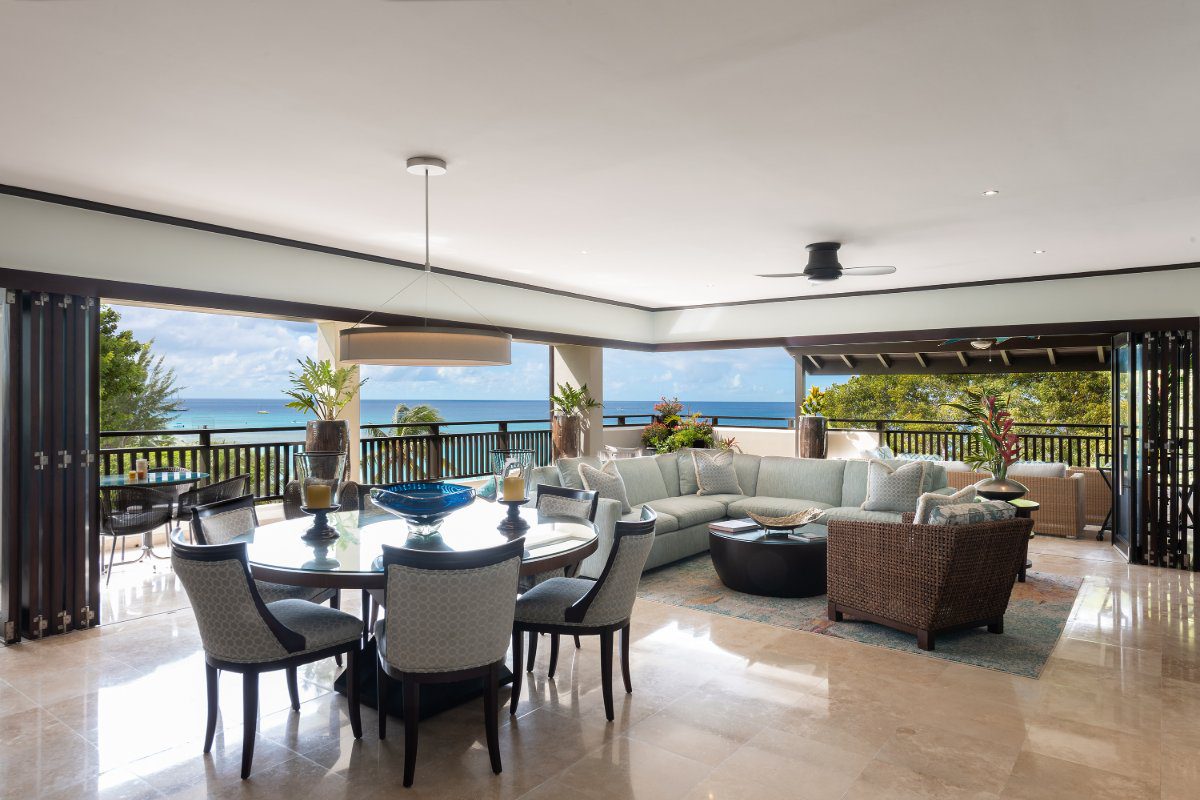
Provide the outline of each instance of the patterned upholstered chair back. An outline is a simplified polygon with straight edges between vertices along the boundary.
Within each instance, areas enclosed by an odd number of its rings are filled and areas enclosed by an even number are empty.
[[[214,545],[187,545],[177,534],[172,540],[172,568],[183,584],[195,615],[204,650],[211,658],[238,663],[259,663],[277,660],[304,649],[305,638],[281,625],[266,609],[253,583],[248,566],[245,543]]]
[[[495,548],[471,552],[421,551],[383,545],[386,576],[384,659],[396,670],[407,672],[448,672],[483,666],[504,659],[511,637],[524,537]]]
[[[194,539],[199,545],[218,545],[227,543],[238,536],[252,532],[258,524],[253,495],[245,495],[240,497],[210,503],[193,508],[191,525]]]
[[[639,521],[617,521],[613,546],[604,569],[593,588],[565,613],[567,622],[599,626],[617,623],[630,617],[641,575],[653,544],[656,514],[649,506],[643,506]]]
[[[540,516],[576,518],[594,522],[598,503],[598,492],[589,490],[579,490],[542,484],[537,486],[536,508]]]

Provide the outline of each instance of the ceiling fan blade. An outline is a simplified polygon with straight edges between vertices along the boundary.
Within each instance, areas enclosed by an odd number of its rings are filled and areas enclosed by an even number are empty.
[[[897,271],[896,266],[864,266],[862,267],[849,267],[843,269],[843,273],[849,276],[874,276],[891,274]]]
[[[796,278],[805,277],[805,273],[801,272],[799,273],[787,273],[765,274],[758,274],[757,277],[764,278]]]

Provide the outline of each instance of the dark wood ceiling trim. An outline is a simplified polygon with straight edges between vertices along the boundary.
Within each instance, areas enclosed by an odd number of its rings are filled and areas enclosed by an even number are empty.
[[[651,312],[677,311],[802,301],[860,297],[901,293],[1113,276],[1165,271],[1200,269],[1200,261],[1171,264],[1129,267],[1106,270],[1095,270],[893,288],[767,298],[700,304],[654,307],[457,270],[434,267],[433,271],[441,275]],[[423,265],[404,260],[216,224],[7,184],[0,184],[0,194],[174,226],[354,259],[418,270],[424,269]]]
[[[8,195],[108,214],[250,240],[341,257],[424,271],[424,265],[404,260],[280,236],[265,234],[237,228],[74,197],[0,183],[0,195]],[[506,279],[438,267],[432,267],[432,273],[490,284],[498,285],[646,311],[654,311],[651,307]]]

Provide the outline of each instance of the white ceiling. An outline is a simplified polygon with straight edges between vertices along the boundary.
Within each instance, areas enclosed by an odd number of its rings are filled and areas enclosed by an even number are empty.
[[[947,0],[940,2],[737,1],[255,0],[56,2],[0,1],[0,182],[412,260],[422,259],[421,181],[404,173],[404,157],[429,152],[449,160],[449,175],[432,180],[435,265],[656,307],[1200,261],[1200,4],[1190,0]],[[806,242],[841,239],[844,265],[896,264],[899,273],[812,288],[802,280],[770,281],[753,275],[802,269]]]

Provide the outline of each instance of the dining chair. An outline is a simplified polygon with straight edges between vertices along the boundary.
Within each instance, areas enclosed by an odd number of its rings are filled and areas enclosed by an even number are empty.
[[[517,584],[524,546],[523,537],[496,547],[467,552],[415,550],[383,545],[382,563],[385,574],[384,618],[376,624],[378,733],[381,740],[385,738],[390,681],[402,682],[405,743],[403,786],[413,784],[418,735],[420,685],[482,678],[484,682],[484,704],[486,736],[493,773],[502,772],[498,738],[498,688],[513,622]]]
[[[536,491],[536,509],[539,515],[572,517],[594,522],[598,505],[599,493],[593,490],[580,490],[543,484],[538,484]],[[547,573],[523,577],[521,589],[526,591],[552,576]],[[530,671],[536,658],[537,639],[533,638],[528,649],[527,662]],[[551,646],[553,655],[558,652],[559,638],[557,634],[552,634]],[[574,567],[560,571],[564,577],[573,577]],[[573,640],[577,649],[581,647],[580,637],[576,635]]]
[[[212,482],[204,486],[197,486],[180,493],[178,504],[180,520],[191,520],[191,512],[193,508],[222,500],[240,497],[249,494],[249,474],[243,474],[220,481]]]
[[[182,582],[194,612],[205,655],[207,694],[207,719],[203,753],[210,752],[216,729],[218,710],[218,671],[240,672],[243,676],[243,735],[241,777],[247,779],[251,771],[258,714],[258,676],[263,672],[285,669],[291,709],[300,710],[297,667],[329,657],[346,654],[348,661],[347,686],[348,712],[354,738],[362,738],[357,660],[360,649],[359,620],[351,614],[292,598],[265,603],[250,573],[245,542],[208,545],[188,545],[177,531],[172,537],[172,567]]]
[[[155,487],[131,485],[102,491],[100,495],[101,515],[100,535],[112,537],[106,583],[110,581],[114,566],[139,561],[149,552],[153,556],[152,541],[143,543],[143,553],[136,559],[124,560],[125,536],[153,534],[159,527],[165,526],[168,532],[172,517],[173,496]],[[123,562],[115,562],[117,539],[121,540]]]
[[[200,545],[215,545],[227,543],[239,536],[253,532],[259,525],[253,495],[243,495],[193,507],[191,525],[193,540]],[[287,599],[299,599],[317,603],[329,601],[332,608],[340,608],[340,596],[338,590],[319,587],[303,587],[258,580],[256,585],[265,602]]]
[[[613,546],[601,575],[596,581],[580,578],[555,577],[539,584],[518,598],[512,635],[514,675],[509,713],[515,714],[521,692],[522,633],[527,633],[531,649],[535,647],[538,633],[584,635],[596,635],[600,637],[602,688],[606,715],[609,722],[614,719],[612,691],[612,661],[614,632],[621,632],[621,667],[626,692],[633,692],[629,666],[630,619],[641,574],[653,543],[656,514],[649,506],[643,506],[639,521],[617,521]],[[553,638],[548,677],[553,678],[557,663],[558,649]],[[527,671],[531,671],[532,665],[526,664]]]

